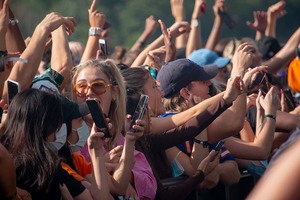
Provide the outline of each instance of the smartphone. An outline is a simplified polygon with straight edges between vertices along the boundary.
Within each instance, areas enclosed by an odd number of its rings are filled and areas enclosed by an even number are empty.
[[[106,40],[102,39],[99,39],[99,46],[100,54],[100,58],[107,58],[108,54],[107,45]]]
[[[140,97],[139,101],[135,109],[135,111],[132,117],[131,122],[129,128],[130,131],[135,132],[137,131],[132,127],[135,125],[137,119],[138,120],[142,119],[142,118],[145,112],[147,105],[148,107],[149,96],[147,95],[143,95],[143,93]]]
[[[206,3],[203,2],[200,6],[200,9],[202,13],[205,13],[206,7]]]
[[[20,92],[20,86],[18,82],[11,80],[7,80],[8,94],[8,105],[10,104],[13,98],[16,94]]]
[[[236,23],[227,12],[221,12],[220,8],[218,11],[218,13],[219,15],[225,24],[231,29],[233,29],[236,25]]]
[[[108,138],[112,136],[111,135],[109,131],[108,125],[105,119],[105,117],[101,108],[96,99],[87,99],[86,102],[87,104],[93,119],[96,126],[99,130],[100,131],[104,133],[104,137]]]
[[[224,140],[220,140],[217,144],[214,149],[215,151],[215,153],[212,159],[210,160],[213,161],[218,154],[219,152],[222,148],[225,142]]]
[[[264,76],[264,74],[260,73],[258,73],[253,81],[252,80],[248,88],[250,90],[251,90],[258,85],[262,83]]]

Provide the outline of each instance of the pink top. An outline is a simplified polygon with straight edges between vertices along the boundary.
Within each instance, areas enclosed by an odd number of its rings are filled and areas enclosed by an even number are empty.
[[[138,195],[141,200],[147,200],[151,199],[151,200],[155,198],[157,187],[157,183],[152,171],[152,170],[146,158],[143,153],[136,150],[134,151],[135,163],[132,171],[134,179],[134,186]],[[78,153],[82,154],[86,159],[89,163],[91,161],[90,156],[88,151],[88,147],[87,142],[85,145]],[[120,136],[117,140],[117,145],[123,145],[124,143],[124,138],[121,134]]]

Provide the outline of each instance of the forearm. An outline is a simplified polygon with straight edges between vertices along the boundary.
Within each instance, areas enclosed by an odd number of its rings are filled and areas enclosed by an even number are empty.
[[[163,118],[151,118],[152,124],[151,134],[152,133],[161,133],[181,125],[183,124],[192,118],[198,115],[206,110],[209,105],[213,104],[221,99],[224,93],[221,93],[216,95],[215,96],[203,101],[200,103],[184,111],[174,115]]]
[[[242,94],[238,96],[238,97],[233,103],[231,107],[230,107],[225,111],[215,120],[212,123],[208,128],[208,137],[209,143],[213,143],[222,139],[229,137],[238,133],[243,128],[246,111],[246,94]]]
[[[8,41],[6,45],[7,45],[7,50],[10,52],[19,52],[21,53],[25,50],[26,46],[20,30],[17,22],[15,25],[9,25],[8,28],[5,40]],[[15,17],[10,8],[9,11],[9,18],[11,19],[15,19]]]
[[[214,23],[211,31],[206,44],[205,47],[207,49],[209,49],[213,51],[220,38],[222,27],[222,22],[219,16],[218,16],[216,17],[215,18]]]
[[[276,27],[277,19],[273,17],[269,16],[268,17],[268,21],[266,29],[265,35],[268,36],[275,38],[276,38]]]
[[[300,41],[300,28],[298,28],[290,38],[281,50],[270,59],[264,62],[263,65],[268,66],[270,66],[267,68],[269,73],[275,73],[283,67],[285,63],[286,63],[291,60],[295,57],[295,49],[298,45]]]
[[[43,52],[47,39],[49,33],[45,27],[37,27],[33,34],[32,38],[28,46],[21,55],[20,57],[23,59],[27,59],[28,63],[20,62],[16,62],[8,78],[9,79],[19,82],[21,90],[23,90],[29,87],[30,86],[33,79],[36,74],[38,66],[41,61],[44,51]],[[7,88],[6,85],[3,89],[3,94],[2,98],[3,98],[5,102],[7,98]]]
[[[95,58],[96,58],[97,54],[97,50],[99,49],[98,44],[99,38],[100,40],[100,35],[94,35],[92,36],[88,36],[88,38],[85,49],[84,50],[80,63],[82,63],[90,59]]]
[[[203,144],[200,144],[196,142],[194,142],[192,152],[190,158],[190,160],[191,164],[196,171],[201,161],[208,155],[209,151],[208,145],[206,148]],[[205,129],[199,134],[194,138],[200,141],[208,141],[207,133],[207,129]]]
[[[133,167],[134,163],[134,154],[133,154],[135,147],[135,142],[127,140],[126,141],[126,136],[125,138],[125,142],[123,151],[120,159],[119,166],[115,172],[114,171],[113,177],[116,181],[118,184],[118,186],[122,192],[121,196],[122,195],[124,195],[126,191],[128,184],[132,179],[132,175],[131,171]]]
[[[64,81],[60,87],[60,91],[61,90],[65,87],[64,86],[70,82],[70,72],[72,67],[72,63],[71,54],[68,43],[68,37],[64,26],[60,26],[59,28],[52,32],[52,47],[51,64],[51,68],[62,75],[64,77]]]
[[[93,199],[108,199],[110,195],[108,180],[106,169],[104,161],[104,158],[102,150],[97,149],[93,149],[89,151],[90,153],[92,164],[92,177],[90,190],[91,194],[93,197]]]
[[[191,28],[191,31],[190,31],[186,47],[186,57],[188,57],[193,51],[198,49],[202,47],[201,34],[201,28],[200,21],[200,17],[198,18],[194,18],[192,19],[198,20],[198,26],[196,27],[192,25]],[[190,23],[192,24],[192,22]]]
[[[145,48],[137,57],[132,64],[131,67],[136,67],[141,66],[144,62],[146,58],[148,52],[152,50],[160,47],[164,45],[163,42],[163,35],[160,36],[154,41]]]
[[[130,51],[137,51],[143,49],[145,45],[149,38],[150,38],[151,34],[145,31],[139,36],[139,38],[138,39],[131,48]]]

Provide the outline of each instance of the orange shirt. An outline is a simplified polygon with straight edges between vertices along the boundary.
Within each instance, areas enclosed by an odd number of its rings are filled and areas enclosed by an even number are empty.
[[[86,161],[86,159],[82,155],[77,153],[73,153],[72,155],[74,164],[76,168],[77,172],[73,169],[67,164],[63,162],[61,164],[62,168],[65,170],[77,180],[79,181],[83,181],[85,176],[92,173],[92,168],[91,163]]]

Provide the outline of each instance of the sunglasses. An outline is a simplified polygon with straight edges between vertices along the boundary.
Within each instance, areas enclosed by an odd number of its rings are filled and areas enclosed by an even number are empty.
[[[96,95],[99,95],[104,94],[107,90],[108,87],[112,86],[112,84],[108,84],[104,81],[102,80],[98,80],[89,84],[85,82],[78,83],[74,86],[74,90],[75,94],[79,97],[86,97],[87,94],[90,88]]]

